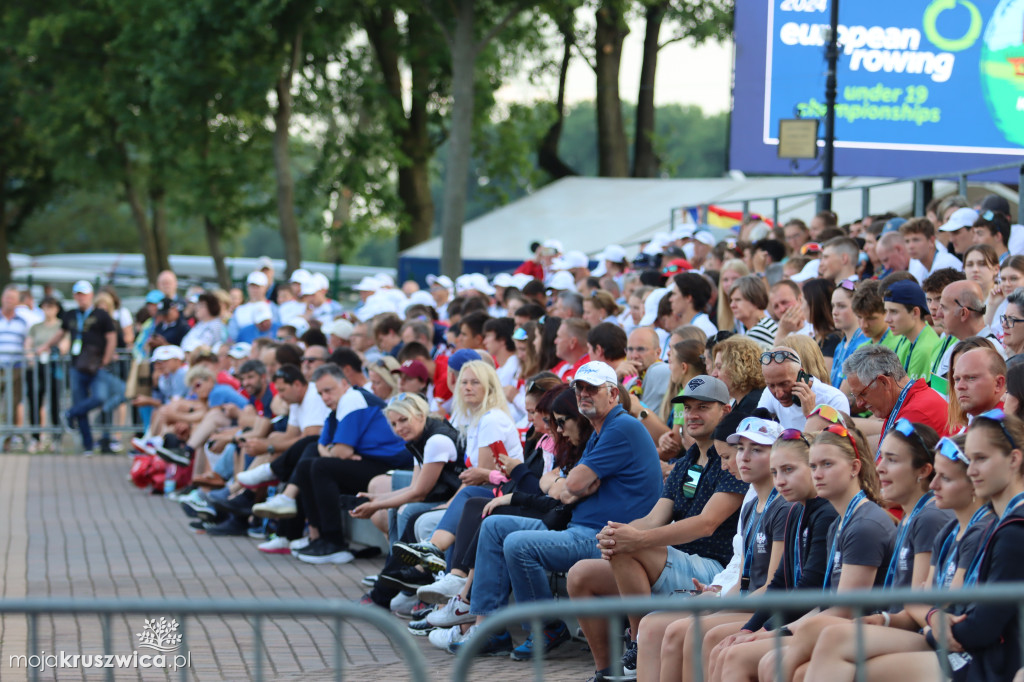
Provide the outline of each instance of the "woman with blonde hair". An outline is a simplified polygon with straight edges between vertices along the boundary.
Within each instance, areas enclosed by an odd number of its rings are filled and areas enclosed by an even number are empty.
[[[520,377],[530,377],[540,372],[540,360],[536,346],[536,337],[539,331],[537,323],[531,320],[516,328],[512,336],[516,349],[516,354],[519,360],[521,369]]]
[[[621,310],[614,298],[608,291],[597,289],[590,292],[590,295],[583,300],[583,313],[582,318],[594,327],[603,322],[618,324],[617,316],[620,314]]]
[[[718,343],[713,347],[710,368],[710,375],[724,382],[733,400],[733,409],[750,414],[756,409],[765,386],[760,358],[762,351],[759,345],[751,339],[736,335]]]
[[[729,294],[732,287],[739,278],[749,275],[750,271],[746,264],[740,259],[733,259],[725,262],[722,266],[719,277],[719,283],[716,324],[719,329],[729,330],[733,328],[735,321],[730,307]]]
[[[396,359],[390,356],[383,356],[376,361],[365,366],[370,382],[370,389],[373,394],[382,400],[386,401],[399,392],[397,378],[394,374],[401,366]]]
[[[822,352],[816,341],[812,337],[802,334],[792,334],[780,339],[778,345],[793,348],[799,355],[803,369],[825,384],[830,384],[830,375]]]

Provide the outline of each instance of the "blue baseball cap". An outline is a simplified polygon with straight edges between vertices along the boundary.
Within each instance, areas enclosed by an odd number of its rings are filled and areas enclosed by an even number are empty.
[[[884,301],[896,303],[911,306],[915,306],[920,308],[922,316],[929,314],[929,309],[924,291],[915,281],[907,280],[900,280],[889,285],[884,297]]]
[[[461,349],[452,354],[448,360],[448,367],[458,373],[466,363],[483,359],[477,351],[470,349]]]
[[[149,291],[146,295],[145,300],[147,304],[158,304],[162,302],[165,297],[163,293],[160,290],[154,289]]]

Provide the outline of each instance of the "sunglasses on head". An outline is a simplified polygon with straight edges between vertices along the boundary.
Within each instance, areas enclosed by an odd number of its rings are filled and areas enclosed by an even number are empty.
[[[792,441],[799,440],[809,447],[811,445],[799,429],[789,428],[791,429],[785,429],[780,435],[779,439],[783,441]]]
[[[969,467],[971,462],[955,442],[951,439],[947,437],[943,437],[937,442],[936,450],[938,453],[955,462],[960,462]]]
[[[792,361],[798,364],[800,363],[799,357],[791,351],[770,351],[762,353],[760,357],[762,365],[769,365],[773,362],[779,363],[783,363],[787,361]]]
[[[834,424],[840,424],[845,426],[845,421],[841,413],[833,407],[829,405],[821,404],[823,405],[817,405],[814,410],[810,413],[809,417],[818,416]]]
[[[997,408],[981,414],[976,418],[986,419],[997,423],[1011,445],[1011,449],[1017,449],[1017,444],[1006,428],[1004,423],[1007,415],[1002,409]]]
[[[981,218],[987,221],[993,221],[995,216],[994,211],[988,210],[981,214]]]
[[[279,379],[284,381],[290,383],[295,380],[290,374],[283,370],[277,370],[273,376],[273,380]]]
[[[857,283],[853,280],[849,279],[845,279],[840,282],[839,287],[852,292],[855,291]]]
[[[851,434],[846,427],[840,424],[831,424],[823,430],[827,432],[849,440],[857,458],[860,459],[859,450],[856,443]]]
[[[392,397],[387,401],[386,405],[389,406],[407,399],[411,397],[413,394],[406,392],[402,392]]]
[[[912,422],[904,418],[899,418],[892,429],[909,439],[913,439],[917,440],[927,453],[930,449],[921,436],[916,430]]]

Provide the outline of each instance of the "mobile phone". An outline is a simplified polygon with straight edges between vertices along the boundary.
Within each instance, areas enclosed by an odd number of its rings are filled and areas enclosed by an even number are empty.
[[[339,496],[339,506],[342,511],[349,511],[369,501],[369,499],[355,495],[349,495],[343,494]]]
[[[800,369],[797,378],[797,382],[802,382],[809,385],[811,376],[802,369]],[[791,397],[793,404],[799,407],[801,404],[799,397],[794,394]]]
[[[683,496],[687,499],[692,499],[695,495],[701,477],[705,467],[698,465],[691,465],[686,472],[686,479],[683,484]]]

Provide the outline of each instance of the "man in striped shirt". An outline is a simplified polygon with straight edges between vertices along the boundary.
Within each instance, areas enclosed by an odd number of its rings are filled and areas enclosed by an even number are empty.
[[[0,299],[0,402],[3,406],[0,417],[6,424],[20,424],[21,420],[17,413],[22,394],[22,378],[25,342],[28,331],[28,323],[15,312],[20,300],[17,288],[12,285],[5,288]]]

